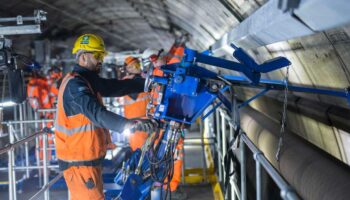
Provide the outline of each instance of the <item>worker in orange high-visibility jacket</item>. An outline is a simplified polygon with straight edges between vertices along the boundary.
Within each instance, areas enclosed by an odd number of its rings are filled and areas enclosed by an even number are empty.
[[[183,43],[177,43],[175,42],[172,46],[168,53],[164,56],[165,63],[168,64],[178,63],[182,61],[181,60],[184,54],[184,51],[185,47]]]
[[[31,106],[35,111],[39,109],[46,109],[53,108],[53,103],[51,100],[50,95],[50,91],[47,79],[39,74],[39,70],[40,68],[33,70],[32,71],[32,76],[29,81],[27,85],[27,95],[29,102]],[[40,146],[39,156],[40,160],[43,160],[43,144],[42,137],[40,137],[39,140],[39,148]],[[48,113],[41,113],[41,114],[40,118],[49,119],[53,119],[53,115],[54,114],[46,112]],[[54,143],[52,134],[48,134],[48,144],[51,145]],[[52,157],[52,151],[48,149],[47,153],[49,161]],[[46,127],[50,127],[54,124],[51,122],[47,122]],[[41,122],[40,125],[42,125]]]
[[[107,110],[103,105],[101,96],[122,96],[132,93],[138,93],[143,91],[144,79],[127,80],[105,79],[98,76],[106,51],[102,38],[93,34],[85,34],[77,38],[73,48],[72,53],[76,55],[77,64],[74,68],[72,72],[67,74],[62,81],[59,89],[57,107],[57,114],[55,122],[55,130],[56,148],[59,167],[63,172],[66,183],[69,190],[71,200],[100,200],[104,199],[102,174],[102,162],[106,154],[107,148],[116,148],[111,142],[110,134],[107,129],[119,132],[123,132],[124,129],[131,128],[151,132],[157,125],[153,120],[130,120]]]
[[[59,86],[62,80],[62,73],[60,68],[56,67],[52,67],[48,72],[48,76],[47,77],[49,89],[50,95],[50,100],[53,104],[57,101],[58,91]]]
[[[180,62],[183,55],[183,49],[181,55],[181,50],[177,51],[179,52],[176,57],[170,57],[170,54],[166,54],[161,51],[163,50],[157,50],[150,48],[148,49],[147,49],[143,52],[142,57],[143,65],[146,66],[153,63],[154,69],[153,75],[158,76],[163,76],[163,73],[160,67],[165,64],[171,64],[170,61],[175,63],[175,62],[179,61]],[[180,139],[176,148],[176,152],[174,164],[174,172],[172,180],[170,182],[170,190],[175,193],[173,194],[176,195],[181,196],[185,196],[187,195],[180,193],[182,192],[177,191],[178,186],[181,180],[182,167],[183,161],[183,138],[180,138]],[[154,103],[156,104],[157,103],[156,99],[158,98],[158,93],[160,88],[155,88],[155,91],[151,91],[150,94],[150,98],[152,98]],[[168,63],[167,63],[167,59],[168,59]]]
[[[30,79],[27,85],[27,94],[29,102],[31,106],[34,110],[49,108],[51,108],[51,104],[50,100],[48,83],[46,78],[41,76],[36,73],[33,73],[33,75]]]
[[[138,118],[146,118],[146,111],[147,105],[149,101],[149,92],[142,92],[140,93],[136,93],[127,95],[118,99],[119,102],[124,109],[123,116],[129,119]],[[137,79],[141,78],[141,67],[140,62],[136,57],[128,56],[124,62],[124,70],[127,74],[122,79]],[[133,151],[140,147],[144,144],[148,137],[148,133],[141,131],[137,131],[129,135],[129,143],[132,150]]]

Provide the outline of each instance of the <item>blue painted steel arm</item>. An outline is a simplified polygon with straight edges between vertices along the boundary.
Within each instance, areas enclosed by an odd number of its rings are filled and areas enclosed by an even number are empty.
[[[184,59],[186,63],[190,63],[191,64],[194,62],[202,63],[227,69],[236,71],[243,72],[245,67],[244,65],[239,63],[223,59],[218,58],[203,54],[197,52],[197,51],[190,49],[186,48],[185,51],[185,57]]]
[[[247,100],[242,103],[237,107],[240,108],[241,108],[247,105],[252,101],[256,99],[261,96],[262,96],[270,90],[269,88],[266,88],[260,92]]]
[[[185,56],[184,60],[185,64],[189,66],[194,62],[206,64],[222,68],[240,72],[244,74],[250,81],[256,84],[259,80],[261,75],[257,72],[250,66],[252,66],[251,62],[246,62],[251,64],[245,65],[246,63],[243,64],[223,59],[210,56],[202,54],[190,49],[185,49]],[[243,53],[239,55],[243,55],[245,53]]]
[[[275,80],[262,79],[260,80],[258,85],[251,85],[248,80],[244,77],[239,76],[225,75],[227,76],[222,76],[227,80],[238,84],[236,85],[241,85],[245,87],[264,88],[268,88],[274,90],[281,90],[285,89],[285,84],[283,81]],[[347,91],[342,91],[313,88],[307,87],[290,85],[289,83],[288,88],[288,90],[296,92],[313,93],[317,94],[321,94],[340,97],[346,98],[350,98]]]

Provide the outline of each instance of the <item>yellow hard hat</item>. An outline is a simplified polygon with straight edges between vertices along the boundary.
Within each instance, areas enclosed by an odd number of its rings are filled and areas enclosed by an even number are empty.
[[[75,54],[80,50],[92,52],[100,52],[104,54],[105,55],[107,54],[104,43],[103,39],[97,35],[93,34],[83,34],[75,41],[74,46],[72,50],[72,54]]]

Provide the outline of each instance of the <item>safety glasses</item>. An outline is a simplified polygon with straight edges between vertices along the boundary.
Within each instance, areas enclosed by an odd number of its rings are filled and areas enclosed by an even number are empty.
[[[94,58],[99,61],[103,61],[104,57],[105,56],[103,52],[84,52],[87,53],[93,54]]]

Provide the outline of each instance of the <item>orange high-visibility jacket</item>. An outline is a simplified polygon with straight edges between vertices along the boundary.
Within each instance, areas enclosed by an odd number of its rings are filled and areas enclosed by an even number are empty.
[[[31,78],[27,86],[27,96],[28,96],[31,107],[36,110],[41,109],[52,108],[52,105],[50,97],[49,87],[46,78],[42,77],[35,77]]]
[[[139,93],[136,99],[134,99],[129,96],[124,96],[121,101],[122,106],[123,104],[124,110],[124,117],[125,117],[129,119],[146,117],[146,111],[147,105],[150,99],[149,94],[150,93],[144,92],[143,93]],[[148,133],[141,131],[137,131],[135,132],[129,136],[129,143],[132,150],[135,151],[137,148],[141,148],[143,144],[144,144],[148,137]]]
[[[136,99],[133,99],[129,96],[128,95],[123,97],[124,113],[124,117],[128,118],[128,119],[145,117],[146,115],[146,108],[148,103],[150,99],[149,94],[146,92],[142,92],[144,93],[139,93]]]
[[[171,48],[166,56],[166,62],[167,64],[171,64],[181,62],[181,60],[184,54],[184,46],[180,45],[178,45],[174,44]]]
[[[107,143],[110,138],[108,138],[108,132],[106,129],[95,126],[85,115],[79,114],[67,117],[63,105],[63,96],[67,83],[79,74],[69,73],[63,80],[59,90],[58,99],[57,110],[57,114],[55,122],[55,132],[56,146],[57,156],[60,160],[67,161],[86,161],[95,160],[104,157],[106,153],[107,147]],[[99,99],[102,103],[101,95],[95,94]],[[89,83],[86,81],[89,88],[94,93]]]

